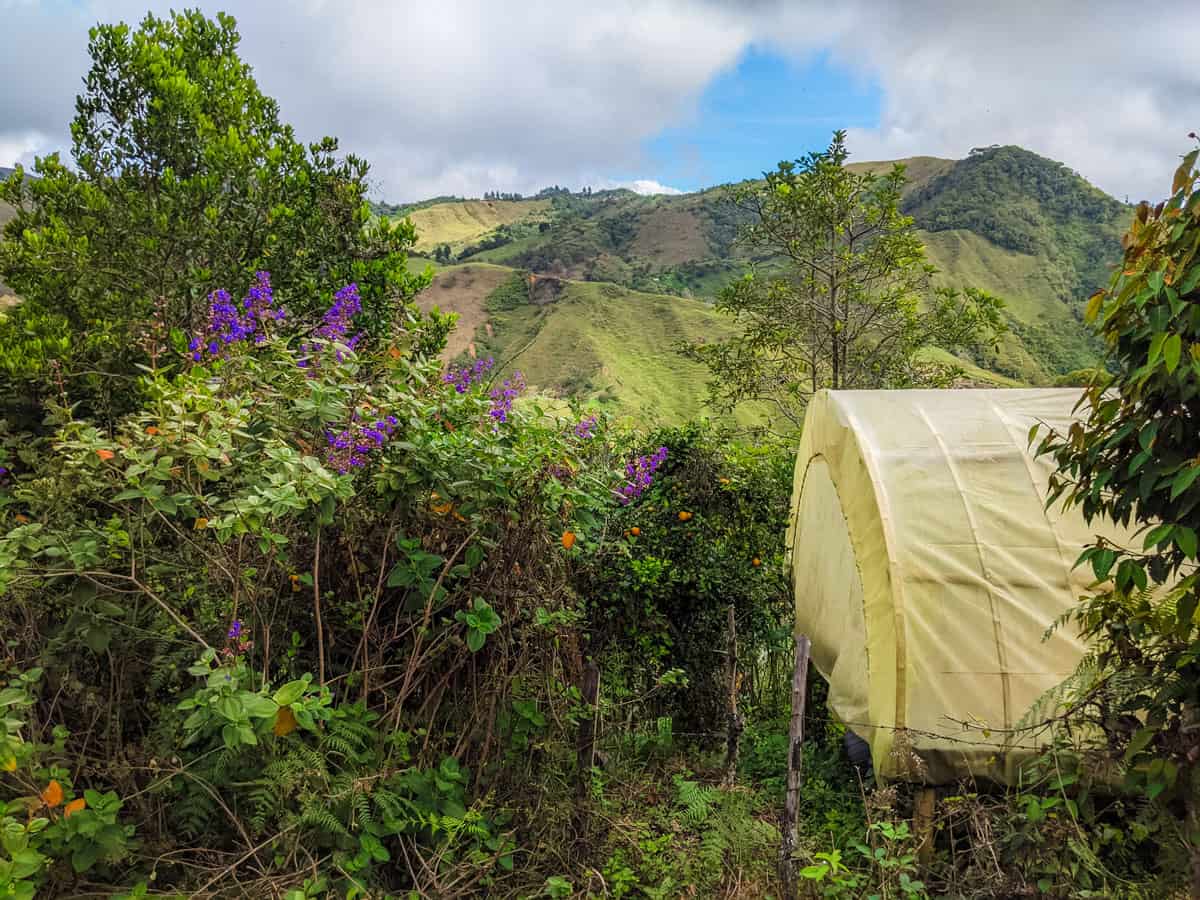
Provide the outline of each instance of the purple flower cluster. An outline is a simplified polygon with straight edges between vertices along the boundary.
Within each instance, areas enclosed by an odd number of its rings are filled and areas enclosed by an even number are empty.
[[[319,367],[318,357],[326,343],[340,342],[353,351],[364,336],[361,331],[348,338],[346,336],[352,326],[354,316],[361,312],[362,304],[357,284],[349,283],[335,294],[333,303],[323,316],[321,323],[314,332],[315,337],[323,340],[314,340],[300,344],[301,355],[297,365],[303,369],[313,369]],[[343,362],[344,352],[338,348],[335,353],[337,362]]]
[[[397,417],[391,415],[373,422],[360,422],[356,413],[350,426],[339,433],[327,432],[326,462],[340,474],[347,474],[351,469],[364,466],[371,451],[379,448],[391,437],[398,425]]]
[[[269,272],[261,271],[256,273],[256,280],[240,303],[235,304],[227,290],[219,289],[209,296],[209,316],[204,336],[194,336],[188,345],[193,362],[201,362],[205,355],[218,358],[229,345],[252,339],[258,344],[266,340],[270,322],[284,319],[285,310],[275,307]]]
[[[650,485],[654,473],[666,459],[668,452],[666,446],[662,446],[649,456],[640,456],[629,462],[626,467],[627,482],[618,492],[620,503],[627,504],[641,496]]]
[[[479,383],[494,366],[494,359],[490,357],[486,359],[479,359],[472,365],[449,370],[442,377],[443,382],[447,384],[453,384],[457,393],[462,394],[466,393],[473,384]]]
[[[357,283],[350,283],[334,294],[334,303],[325,314],[321,324],[316,331],[317,336],[332,341],[344,339],[352,323],[353,317],[361,312],[362,306]]]
[[[513,400],[524,391],[526,385],[522,373],[518,371],[513,373],[512,377],[493,389],[490,394],[492,404],[489,414],[493,420],[494,425],[507,422],[512,408]]]
[[[227,634],[228,638],[235,641],[241,637],[243,629],[243,623],[239,620],[233,620]]]
[[[594,430],[597,424],[598,418],[595,414],[583,419],[573,427],[573,431],[575,438],[582,440],[591,440],[594,436]]]

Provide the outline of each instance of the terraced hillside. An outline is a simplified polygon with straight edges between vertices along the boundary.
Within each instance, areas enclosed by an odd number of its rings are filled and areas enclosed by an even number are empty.
[[[1098,348],[1080,319],[1083,300],[1107,278],[1108,266],[1120,258],[1119,238],[1131,211],[1061,165],[1015,146],[978,149],[961,161],[918,156],[904,161],[910,179],[904,209],[914,216],[929,256],[946,284],[979,286],[1006,299],[1009,332],[998,353],[971,360],[995,373],[1026,383],[1041,384],[1097,362]],[[608,282],[643,293],[709,299],[750,264],[770,266],[771,260],[749,260],[734,241],[743,215],[727,202],[725,189],[717,188],[681,196],[640,196],[626,190],[552,196],[541,209],[472,237],[455,254],[460,261],[488,262],[581,281]],[[412,214],[415,222],[436,222],[438,238],[450,233],[441,223],[456,220],[468,204],[460,202],[434,205]],[[862,162],[852,167],[877,170],[893,165],[889,162]],[[520,201],[504,214],[511,215],[529,201]],[[423,235],[422,248],[438,242]]]

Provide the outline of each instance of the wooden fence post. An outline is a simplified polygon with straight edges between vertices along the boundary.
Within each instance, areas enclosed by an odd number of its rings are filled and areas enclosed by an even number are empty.
[[[731,789],[736,781],[736,771],[740,748],[740,741],[744,728],[744,720],[738,709],[738,698],[740,683],[737,658],[738,650],[734,604],[728,606],[728,634],[726,671],[729,695],[727,748],[723,786]]]
[[[801,781],[802,754],[807,687],[807,677],[811,645],[809,638],[799,634],[795,639],[795,665],[793,675],[786,797],[784,810],[780,856],[780,875],[783,885],[784,897],[790,900],[796,896],[792,855],[795,848],[799,793]]]

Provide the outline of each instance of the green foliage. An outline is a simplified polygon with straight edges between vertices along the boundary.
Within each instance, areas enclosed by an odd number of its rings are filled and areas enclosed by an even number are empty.
[[[1164,808],[1182,811],[1184,841],[1193,858],[1193,890],[1200,890],[1200,770],[1200,635],[1196,614],[1199,603],[1200,464],[1195,437],[1200,430],[1200,195],[1196,163],[1199,151],[1192,150],[1175,173],[1171,198],[1153,209],[1142,203],[1124,240],[1125,258],[1109,289],[1097,292],[1087,307],[1110,351],[1113,379],[1087,388],[1081,402],[1087,417],[1064,434],[1044,435],[1038,451],[1052,454],[1059,468],[1051,483],[1051,502],[1060,497],[1080,507],[1087,520],[1103,517],[1137,528],[1142,547],[1122,547],[1100,540],[1084,551],[1077,563],[1090,565],[1097,588],[1070,616],[1094,648],[1084,671],[1090,676],[1069,700],[1075,716],[1094,714],[1109,751],[1119,754],[1127,786]]]
[[[1073,299],[1096,288],[1105,280],[1107,267],[1115,258],[1122,221],[1128,216],[1128,207],[1094,187],[1066,167],[1015,146],[974,149],[969,156],[906,197],[904,211],[915,218],[923,229],[933,232],[966,228],[1009,250],[1027,254],[1046,254],[1069,269],[1064,300]]]
[[[486,300],[488,312],[503,312],[518,309],[529,304],[529,273],[522,270],[516,270],[489,294]]]
[[[643,446],[647,452],[660,445],[667,447],[667,457],[648,490],[611,519],[619,539],[607,544],[580,569],[580,591],[587,590],[593,649],[622,648],[636,661],[618,689],[653,698],[646,709],[651,718],[677,707],[676,720],[686,732],[723,730],[729,688],[723,675],[729,605],[734,607],[744,668],[751,669],[760,655],[788,643],[789,587],[783,573],[781,535],[789,506],[791,465],[787,450],[768,445],[758,448],[731,446],[711,427],[694,425],[655,432]],[[672,669],[680,669],[688,681],[679,685],[661,684],[658,676]]]
[[[71,126],[73,167],[52,156],[36,161],[37,179],[18,171],[0,187],[0,198],[18,208],[0,244],[0,276],[24,298],[0,326],[0,382],[7,396],[45,399],[50,363],[60,384],[102,412],[124,412],[135,395],[137,368],[162,355],[169,332],[199,330],[207,311],[204,298],[212,289],[246,281],[256,269],[271,269],[276,288],[287,292],[293,316],[313,316],[324,308],[323,287],[357,280],[364,304],[363,326],[379,337],[414,318],[405,303],[423,283],[406,271],[405,252],[415,238],[411,225],[372,218],[366,200],[368,164],[351,155],[339,160],[332,137],[306,148],[280,120],[277,102],[263,95],[237,52],[239,38],[233,19],[221,13],[214,21],[193,10],[161,19],[149,14],[139,27],[99,25],[90,32],[91,63]],[[53,337],[59,322],[75,337],[67,347]]]
[[[53,728],[51,743],[37,740],[35,724],[27,720],[44,675],[41,669],[19,672],[0,692],[0,707],[4,712],[4,732],[0,749],[0,766],[5,774],[0,796],[3,806],[0,824],[0,889],[5,897],[33,898],[39,890],[61,891],[69,877],[108,867],[123,860],[131,848],[134,827],[118,820],[124,804],[116,793],[78,788],[72,777],[67,747],[70,731],[60,725]],[[73,767],[80,766],[76,754]]]
[[[692,354],[712,369],[711,399],[729,407],[746,400],[767,402],[794,428],[799,428],[808,399],[820,389],[944,386],[962,373],[954,367],[923,360],[917,354],[928,345],[952,351],[995,342],[1002,329],[1001,301],[973,288],[962,292],[930,285],[935,270],[928,264],[912,219],[901,214],[899,205],[905,179],[902,165],[883,177],[849,170],[843,132],[837,132],[828,149],[793,163],[783,162],[761,182],[746,183],[731,189],[731,200],[752,215],[740,238],[753,254],[783,260],[783,272],[761,276],[752,271],[729,285],[718,298],[717,308],[735,319],[739,333],[724,341],[693,346]]]

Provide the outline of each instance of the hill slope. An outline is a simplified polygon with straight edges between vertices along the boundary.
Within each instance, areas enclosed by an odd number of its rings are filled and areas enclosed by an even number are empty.
[[[677,342],[718,339],[730,335],[730,322],[701,300],[641,293],[610,283],[564,281],[554,278],[538,280],[529,299],[526,276],[517,272],[508,285],[490,295],[487,322],[475,335],[478,355],[495,357],[505,374],[520,369],[531,387],[551,396],[575,397],[601,403],[619,416],[636,416],[641,424],[678,423],[705,414],[707,371],[702,365],[685,358],[676,350]],[[750,423],[761,421],[760,410],[747,408],[738,412],[739,421]]]
[[[1131,210],[1063,166],[1016,146],[978,149],[960,161],[918,156],[904,161],[909,179],[903,208],[914,217],[930,259],[940,270],[943,283],[981,287],[1006,299],[1010,331],[997,354],[973,360],[989,369],[1029,384],[1050,383],[1056,376],[1096,363],[1100,350],[1081,321],[1082,300],[1107,279],[1107,267],[1120,258],[1119,239]],[[505,265],[582,281],[610,282],[635,291],[710,299],[751,262],[734,242],[741,215],[726,202],[722,187],[686,195],[645,197],[624,190],[553,196],[537,211],[521,205],[531,201],[492,201],[510,219],[481,234],[486,218],[452,245],[460,259]],[[433,205],[412,214],[415,222],[431,229],[421,247],[447,241],[471,201]],[[851,163],[859,171],[889,168],[892,162]]]

